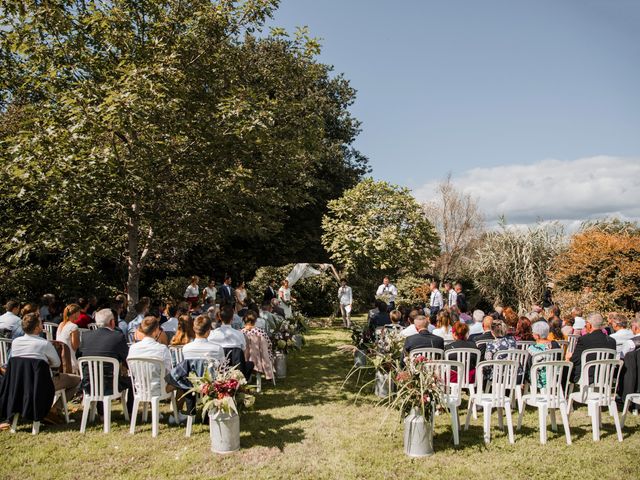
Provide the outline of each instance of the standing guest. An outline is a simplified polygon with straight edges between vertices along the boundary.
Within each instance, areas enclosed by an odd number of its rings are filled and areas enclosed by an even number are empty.
[[[586,319],[586,334],[578,338],[573,353],[567,351],[566,360],[572,362],[574,366],[573,370],[572,379],[573,383],[578,383],[581,375],[582,361],[582,354],[585,350],[597,348],[607,348],[616,351],[616,341],[605,334],[603,330],[603,325],[604,321],[601,315],[597,313],[590,313]],[[593,370],[588,381],[593,382]]]
[[[284,312],[284,317],[288,319],[292,317],[292,308],[291,304],[294,299],[291,294],[291,290],[289,287],[289,282],[286,278],[282,283],[282,285],[278,292],[278,296],[280,303],[280,305]]]
[[[118,383],[119,391],[131,389],[131,384],[130,379],[127,375],[126,364],[126,360],[129,350],[127,343],[126,336],[120,331],[116,329],[115,317],[110,309],[101,309],[96,312],[95,319],[97,330],[85,332],[82,337],[80,347],[81,355],[86,357],[93,356],[101,356],[116,359],[120,364]],[[111,365],[105,365],[104,370],[104,384],[110,388],[112,384],[113,373]],[[127,396],[127,410],[131,413],[133,402],[133,394],[130,390]],[[83,389],[88,390],[88,385],[83,385]],[[86,372],[85,379],[88,379],[88,372]],[[101,408],[100,401],[98,407]]]
[[[269,283],[264,292],[263,297],[263,302],[267,302],[267,301],[271,302],[272,299],[277,298],[276,285],[276,281],[273,279],[269,279]]]
[[[389,302],[388,303],[390,309],[395,309],[395,299],[398,294],[398,291],[395,285],[391,284],[388,276],[383,277],[383,283],[377,288],[376,295],[378,297],[386,296],[385,303]]]
[[[554,287],[554,283],[548,283],[544,293],[543,295],[543,299],[542,306],[543,308],[547,309],[553,306],[554,302],[552,296],[552,291]]]
[[[406,338],[404,346],[404,350],[405,354],[409,353],[416,348],[433,348],[444,349],[444,340],[440,337],[429,333],[427,326],[429,320],[424,316],[420,315],[414,320],[414,325],[418,333],[416,335],[412,335]]]
[[[456,299],[457,306],[462,314],[467,313],[469,310],[468,305],[466,300],[466,296],[462,290],[462,285],[458,281],[455,285]]]
[[[562,334],[565,339],[574,332],[574,324],[575,320],[571,314],[566,314],[568,315],[563,315],[562,321],[562,325],[561,330]]]
[[[217,291],[215,284],[215,279],[211,278],[207,286],[204,288],[202,296],[203,298],[203,303],[208,303],[215,304],[216,299]]]
[[[446,281],[444,284],[445,295],[446,301],[446,306],[450,307],[455,306],[457,306],[457,294],[456,292],[453,288],[451,282]]]
[[[377,310],[378,308],[378,313],[375,314],[370,318],[369,327],[372,331],[379,327],[383,327],[386,325],[391,324],[391,320],[388,311],[388,307],[386,303],[382,300],[376,300]]]
[[[452,321],[451,313],[448,309],[444,309],[439,312],[437,316],[437,325],[435,330],[433,330],[433,334],[443,338],[443,340],[453,340],[452,330],[451,326],[453,322]]]
[[[69,348],[70,352],[70,356],[73,373],[78,374],[78,364],[76,356],[76,353],[80,345],[79,327],[74,322],[80,314],[81,308],[78,304],[70,304],[63,310],[63,319],[57,329],[56,340],[65,343]]]
[[[178,305],[173,305],[168,308],[168,312],[167,312],[169,319],[162,325],[162,329],[166,332],[176,333],[178,327],[178,317],[177,319]]]
[[[25,335],[13,340],[11,347],[11,356],[18,358],[31,358],[46,361],[52,369],[56,369],[60,367],[61,363],[60,357],[52,344],[40,336],[43,331],[42,324],[37,313],[33,312],[24,316],[21,322],[21,327]],[[80,380],[80,376],[64,373],[54,373],[52,378],[55,390],[65,390],[66,397],[68,401],[72,399],[77,391]]]
[[[239,348],[244,351],[246,347],[246,341],[242,332],[232,328],[231,324],[234,314],[233,308],[227,304],[226,306],[222,307],[220,315],[222,323],[220,327],[212,331],[208,337],[209,341],[215,343],[223,348]]]
[[[515,337],[516,341],[533,341],[534,339],[532,332],[532,325],[530,320],[526,316],[521,316],[518,321],[515,332]]]
[[[628,353],[640,349],[640,317],[637,313],[636,316],[630,321],[631,330],[634,336],[627,340],[623,346],[622,351],[623,358]]]
[[[473,319],[473,323],[469,329],[469,336],[478,335],[482,334],[483,332],[482,322],[486,314],[481,310],[475,310],[472,317]]]
[[[587,332],[582,331],[586,329],[586,321],[582,316],[583,314],[582,309],[578,307],[574,307],[571,311],[571,315],[574,321],[573,326],[573,333],[582,335]]]
[[[220,304],[226,303],[232,305],[235,299],[233,288],[231,287],[232,279],[230,275],[225,275],[224,282],[221,286],[218,293],[220,298]]]
[[[562,328],[562,321],[559,319],[554,317],[548,324],[549,328],[549,340],[553,341],[562,340],[564,339]]]
[[[430,283],[431,296],[430,294],[430,317],[431,323],[436,323],[438,313],[444,306],[442,295],[438,288],[437,283],[434,281]]]
[[[93,320],[90,315],[86,314],[90,306],[89,300],[84,298],[80,298],[77,303],[81,307],[80,313],[74,322],[79,328],[88,329],[89,324],[93,323]]]
[[[210,358],[216,360],[220,363],[224,362],[224,352],[220,345],[207,341],[212,328],[212,323],[209,317],[204,315],[200,315],[193,321],[193,327],[196,337],[192,342],[187,344],[181,349],[185,360]]]
[[[352,295],[352,291],[351,287],[347,285],[346,279],[342,278],[340,283],[342,284],[338,290],[338,299],[341,313],[343,321],[343,327],[350,328],[351,324]]]
[[[20,303],[15,300],[10,300],[4,305],[6,312],[0,316],[0,337],[11,338],[15,338],[23,334],[21,323],[21,319],[18,315],[20,311]]]
[[[185,345],[192,341],[195,337],[195,334],[193,326],[193,319],[188,313],[184,313],[178,317],[178,324],[176,332],[172,338],[171,343],[172,346],[178,346]]]
[[[625,357],[623,351],[626,343],[632,338],[635,337],[633,331],[628,328],[629,324],[627,317],[619,313],[616,312],[609,314],[609,322],[614,332],[609,336],[616,341],[617,356],[621,358]]]
[[[247,301],[248,293],[247,293],[245,281],[241,280],[239,284],[234,291],[235,300],[236,304],[236,311],[239,311],[247,307]]]
[[[183,297],[189,302],[192,307],[194,307],[200,302],[198,302],[200,294],[199,283],[199,276],[192,276],[190,283],[186,288]]]

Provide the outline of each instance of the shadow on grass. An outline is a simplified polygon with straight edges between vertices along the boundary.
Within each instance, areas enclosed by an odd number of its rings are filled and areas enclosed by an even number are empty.
[[[269,414],[255,413],[257,414],[244,415],[241,424],[242,446],[248,448],[256,446],[274,447],[283,452],[285,444],[299,443],[303,441],[305,437],[303,428],[291,426],[300,421],[310,420],[314,417],[307,415],[302,415],[291,418],[276,418]]]

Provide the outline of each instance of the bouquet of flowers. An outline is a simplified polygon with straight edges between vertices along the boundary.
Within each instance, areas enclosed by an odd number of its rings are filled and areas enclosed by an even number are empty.
[[[193,386],[187,393],[197,393],[200,397],[199,401],[202,405],[204,418],[207,413],[212,413],[216,416],[222,413],[238,413],[238,405],[249,409],[255,402],[255,397],[249,393],[253,387],[249,386],[242,372],[236,367],[230,367],[225,363],[218,365],[209,364],[202,377],[192,372],[188,378]]]
[[[388,373],[399,366],[403,351],[405,338],[398,331],[383,328],[369,352],[372,363],[376,370]]]
[[[276,351],[286,354],[291,350],[297,349],[297,347],[293,337],[297,332],[296,324],[287,319],[285,319],[276,323],[276,327],[272,334],[272,343]]]
[[[429,367],[430,362],[423,356],[418,356],[411,361],[403,368],[396,369],[394,378],[396,389],[389,407],[399,410],[403,418],[414,408],[428,420],[436,410],[441,411],[445,409],[443,398],[442,381],[434,369]]]

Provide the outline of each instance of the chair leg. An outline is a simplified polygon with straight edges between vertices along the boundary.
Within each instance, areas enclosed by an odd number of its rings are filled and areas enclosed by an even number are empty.
[[[509,439],[509,443],[514,444],[514,435],[513,422],[511,409],[511,405],[507,404],[506,406],[505,404],[505,414],[508,432]]]
[[[505,410],[501,407],[498,407],[497,410],[498,423],[498,427],[500,430],[504,430],[503,415],[503,410]]]
[[[549,409],[549,414],[551,422],[551,428],[553,432],[557,432],[557,426],[556,409]]]
[[[561,403],[559,408],[563,424],[567,445],[571,445],[571,436],[568,415],[567,407],[565,403]]]
[[[469,385],[469,391],[470,397],[475,394],[475,385],[471,385],[473,384]],[[477,420],[477,407],[474,403],[473,405],[473,416],[474,420]],[[469,401],[468,408],[471,408],[471,401],[469,398]]]
[[[95,422],[95,418],[97,413],[97,402],[92,402],[91,405],[89,416],[89,420],[91,423]]]
[[[62,406],[64,414],[65,419],[65,423],[68,424],[69,422],[69,415],[67,401],[66,393],[63,389],[61,392]],[[55,405],[55,400],[54,403]]]
[[[179,425],[179,419],[177,401],[175,393],[173,390],[171,398],[171,402],[173,413],[174,418],[176,425]]]
[[[261,375],[262,374],[258,373],[256,375],[256,391],[257,393],[261,393],[262,389],[262,380]]]
[[[591,411],[592,429],[593,441],[600,441],[600,419],[599,421],[600,407],[593,405],[591,405]]]
[[[621,418],[621,425],[623,428],[626,420],[626,415],[627,415],[630,402],[630,399],[628,395],[624,403]]]
[[[35,421],[33,422],[32,431],[32,435],[37,435],[39,432],[40,427],[40,423],[39,421]]]
[[[614,401],[609,402],[609,410],[610,414],[614,419],[614,421],[616,429],[618,441],[621,442],[623,441],[623,437],[622,435],[620,419],[618,413],[617,406],[614,399]]]
[[[518,415],[517,427],[516,430],[519,431],[521,430],[523,416],[524,414],[525,406],[524,402],[518,406],[519,410]]]
[[[148,406],[147,402],[144,402],[143,405],[142,418],[142,422],[145,423],[148,421]]]
[[[186,437],[190,437],[192,433],[192,429],[194,417],[193,415],[188,415],[187,418],[186,432],[185,435]]]
[[[18,425],[19,415],[18,413],[15,413],[13,417],[13,421],[11,427],[11,433],[16,433],[17,425]]]
[[[104,433],[110,433],[111,415],[111,397],[105,397],[103,401],[103,411],[104,429]]]
[[[539,429],[540,443],[544,445],[547,443],[547,416],[548,410],[546,405],[540,404],[538,405],[539,421]]]
[[[153,438],[157,437],[158,433],[159,425],[159,397],[154,397],[156,398],[152,398],[151,404],[152,416],[152,436]]]
[[[91,401],[90,401],[84,397],[83,398],[83,403],[82,408],[83,408],[80,432],[85,434],[87,422],[89,417],[90,411],[92,408]]]
[[[139,409],[140,401],[138,397],[134,397],[134,398],[131,415],[130,418],[130,434],[134,434],[136,425],[138,411]]]
[[[459,445],[459,428],[460,430],[459,421],[458,410],[456,405],[452,405],[450,408],[450,412],[451,416],[452,424],[453,437],[454,445],[457,446]]]
[[[124,389],[121,393],[120,397],[123,410],[124,419],[128,422],[130,420],[128,411],[127,407],[128,391]]]
[[[466,432],[469,428],[471,415],[472,415],[472,411],[476,406],[473,397],[469,399],[469,403],[466,416],[464,429]]]
[[[484,426],[484,440],[486,444],[490,443],[490,430],[491,416],[491,412],[492,408],[490,404],[483,404]]]

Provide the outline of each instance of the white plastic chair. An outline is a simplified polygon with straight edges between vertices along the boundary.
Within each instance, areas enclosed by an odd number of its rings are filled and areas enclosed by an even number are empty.
[[[576,345],[578,340],[581,336],[582,335],[574,334],[569,334],[567,337],[568,344],[566,350],[566,352],[572,354],[575,350]]]
[[[43,323],[43,327],[46,337],[47,341],[51,341],[55,340],[53,332],[54,332],[54,329],[57,329],[58,325],[54,323],[50,322],[45,322]]]
[[[83,391],[83,411],[80,432],[85,434],[88,417],[90,416],[90,421],[93,422],[95,418],[97,402],[103,402],[104,428],[104,433],[109,433],[111,421],[111,401],[120,397],[123,407],[124,420],[128,421],[129,417],[126,406],[126,391],[118,392],[119,364],[117,360],[109,357],[94,356],[82,357],[78,360],[78,364],[81,377],[81,385],[84,384],[85,370],[88,377],[89,393]],[[112,394],[108,395],[105,392],[104,369],[107,364],[111,365],[113,369],[113,373]]]
[[[531,354],[531,362],[533,366],[541,362],[558,362],[563,361],[563,351],[562,347],[557,349],[549,349]]]
[[[7,338],[0,338],[0,366],[3,366],[7,364],[9,359],[9,351],[11,347],[12,340]]]
[[[476,347],[486,346],[489,343],[495,341],[492,339],[489,339],[485,340],[477,340],[475,341]]]
[[[169,346],[169,348],[171,355],[172,363],[172,367],[174,367],[180,363],[184,360],[184,354],[183,356],[182,346]]]
[[[79,336],[80,341],[82,341],[82,337],[84,333],[88,332],[91,330],[88,328],[78,328]]]
[[[533,345],[537,342],[533,341],[525,341],[521,340],[523,341],[517,341],[516,344],[517,345],[517,349],[523,350],[527,350],[527,348],[531,345]]]
[[[545,445],[547,441],[547,415],[551,416],[552,431],[557,431],[555,411],[559,410],[561,415],[567,444],[571,445],[571,437],[568,416],[568,408],[566,397],[570,375],[573,363],[564,361],[546,361],[534,364],[531,369],[531,392],[523,396],[523,403],[519,408],[517,431],[521,429],[523,415],[526,405],[538,408],[539,417],[540,443]],[[546,376],[546,384],[542,389],[538,389],[538,375],[544,369]]]
[[[425,368],[434,370],[441,380],[442,389],[444,395],[443,400],[450,413],[454,445],[459,445],[459,436],[460,424],[458,410],[461,404],[461,399],[460,390],[457,384],[450,381],[452,368],[455,368],[458,373],[464,370],[464,366],[462,362],[446,360],[437,360],[424,364]]]
[[[471,348],[455,348],[444,351],[444,355],[446,360],[461,362],[464,366],[463,370],[457,371],[457,384],[461,394],[462,389],[468,390],[470,396],[475,393],[475,382],[470,382],[469,375],[471,364],[476,365],[480,362],[481,356],[480,350]],[[477,420],[477,410],[474,405],[473,418]],[[475,361],[471,360],[475,355]]]
[[[624,402],[624,403],[621,422],[622,420],[622,427],[625,427],[624,426],[630,403],[634,403],[635,404],[640,405],[640,393],[631,393],[633,394],[628,394]]]
[[[157,359],[133,357],[127,359],[134,397],[131,419],[130,434],[135,434],[135,429],[138,409],[141,403],[150,403],[152,412],[152,437],[157,437],[159,426],[159,401],[169,399],[172,405],[175,422],[179,424],[177,404],[175,395],[175,391],[166,392],[165,371],[164,361]],[[146,421],[146,408],[143,409],[143,421]]]
[[[444,352],[442,349],[434,348],[416,348],[409,352],[411,360],[412,360],[419,356],[424,356],[426,360],[431,361],[438,360],[442,360]]]
[[[569,342],[566,340],[555,340],[555,341],[559,346],[562,350],[562,359],[563,361],[565,357],[567,352]]]
[[[621,426],[615,399],[617,387],[623,360],[591,360],[583,364],[580,381],[580,391],[569,394],[569,413],[571,412],[573,402],[587,404],[588,412],[592,420],[593,440],[600,441],[601,407],[608,407],[616,427],[618,441],[623,442]],[[589,382],[589,375],[592,371],[593,382]]]
[[[513,360],[496,360],[480,362],[476,368],[476,393],[470,397],[470,406],[468,410],[464,429],[468,431],[472,412],[472,406],[476,404],[483,406],[484,424],[484,443],[490,443],[490,428],[491,414],[493,407],[498,410],[499,427],[501,428],[503,410],[506,416],[508,430],[509,442],[514,444],[514,436],[511,412],[511,396],[509,392],[514,390],[516,386],[517,368],[517,362]],[[491,379],[488,383],[488,390],[484,391],[485,375],[485,369],[491,369]]]
[[[96,323],[92,323],[88,325],[88,330],[97,330],[99,328],[97,324]]]
[[[502,350],[494,352],[494,360],[508,360],[515,361],[517,364],[515,384],[515,388],[511,392],[511,399],[513,403],[514,395],[517,401],[518,410],[522,407],[522,401],[523,391],[526,385],[525,378],[525,372],[529,362],[530,354],[527,350],[511,349],[507,350]],[[519,372],[522,372],[522,381],[518,384],[517,377]]]

